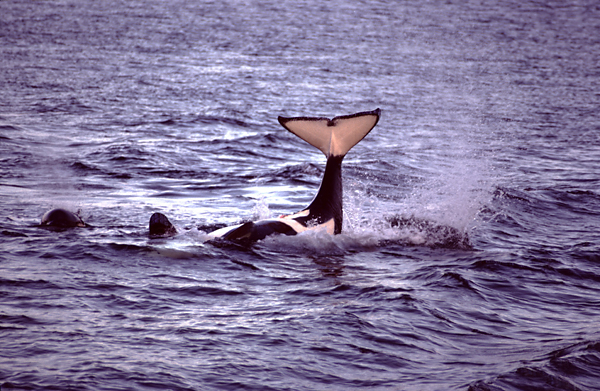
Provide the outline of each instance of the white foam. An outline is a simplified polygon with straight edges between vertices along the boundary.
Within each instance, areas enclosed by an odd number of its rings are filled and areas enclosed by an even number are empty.
[[[308,230],[294,236],[274,235],[263,239],[260,243],[279,252],[294,254],[301,254],[309,256],[329,256],[342,255],[352,250],[356,250],[363,251],[379,244],[379,239],[372,234],[362,235],[348,234],[344,233],[337,235],[332,235],[328,233],[323,229],[317,229],[315,230]]]
[[[272,218],[272,213],[269,208],[269,205],[265,196],[261,196],[261,197],[257,199],[255,204],[252,210],[252,220],[254,221],[259,220],[268,219]]]
[[[397,180],[398,193],[388,194],[394,190],[394,174],[386,173],[385,180],[393,183],[377,184],[377,178],[370,177],[367,184],[357,180],[345,182],[344,197],[344,233],[352,235],[373,235],[381,240],[398,240],[416,245],[428,244],[445,238],[431,238],[435,227],[451,227],[465,235],[478,224],[478,215],[483,206],[491,200],[493,179],[485,156],[479,152],[478,145],[465,137],[452,140],[446,150],[433,153],[437,156],[418,174],[422,176],[418,182],[414,181],[410,189],[405,181],[406,174],[414,175],[413,172],[399,173]],[[414,217],[416,223],[392,227],[389,220],[395,218],[408,219]],[[383,198],[366,194],[378,192],[387,193]],[[448,229],[439,229],[438,234],[450,233]],[[401,161],[407,157],[400,155],[396,158]],[[400,161],[395,167],[406,167]],[[375,189],[375,192],[368,192],[369,189]]]

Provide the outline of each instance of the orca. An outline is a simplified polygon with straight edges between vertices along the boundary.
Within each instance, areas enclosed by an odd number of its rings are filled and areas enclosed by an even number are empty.
[[[222,228],[208,234],[210,239],[223,239],[232,241],[253,242],[274,234],[295,235],[304,231],[314,229],[323,229],[331,235],[342,233],[343,215],[342,198],[343,194],[342,179],[342,162],[347,153],[371,131],[378,123],[381,112],[379,108],[375,110],[330,118],[318,117],[278,117],[278,121],[284,128],[323,152],[327,159],[324,173],[319,190],[309,206],[299,212],[274,219],[259,220]],[[176,233],[175,229],[164,215],[155,213],[152,217],[150,223],[150,234],[169,235]]]
[[[64,228],[81,227],[85,227],[87,226],[80,217],[76,214],[65,209],[57,208],[58,209],[53,209],[45,213],[41,221],[41,226],[48,227]]]
[[[177,230],[164,214],[156,212],[150,217],[149,227],[149,231],[151,236],[170,236],[176,234]]]

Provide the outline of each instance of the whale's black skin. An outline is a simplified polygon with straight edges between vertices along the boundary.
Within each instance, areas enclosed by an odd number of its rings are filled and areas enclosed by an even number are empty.
[[[230,231],[221,237],[222,239],[238,241],[252,242],[264,239],[266,237],[275,234],[281,234],[290,236],[298,233],[289,225],[277,220],[262,220],[255,222],[248,222]]]
[[[332,234],[341,234],[343,221],[342,198],[343,194],[342,181],[342,164],[343,156],[332,156],[328,158],[325,171],[319,191],[309,206],[296,214],[276,219],[269,219],[246,223],[238,227],[235,227],[221,236],[222,239],[252,242],[263,239],[267,236],[275,234],[295,235],[303,230],[324,225],[331,221],[333,227]],[[296,222],[300,226],[290,225],[291,222]]]
[[[311,221],[318,225],[323,224],[332,219],[334,222],[334,234],[340,234],[342,230],[343,216],[343,206],[342,201],[343,197],[342,174],[342,163],[344,156],[330,156],[327,160],[325,171],[319,191],[307,209],[309,212],[308,216],[298,217],[294,219],[306,227]]]
[[[164,214],[157,212],[151,216],[149,224],[149,231],[151,236],[168,236],[176,234],[177,230]]]
[[[377,110],[336,117],[332,119],[320,117],[297,117],[289,118],[279,117],[278,120],[283,127],[309,143],[323,152],[327,158],[325,170],[319,191],[308,207],[294,214],[277,218],[244,223],[236,226],[222,228],[208,234],[213,239],[221,238],[228,240],[253,242],[274,234],[295,235],[308,229],[323,229],[332,234],[342,233],[343,211],[342,161],[349,150],[360,141],[375,127],[379,120],[381,111]],[[160,214],[158,218],[154,214],[150,221],[150,234],[169,235],[176,233],[175,229],[164,215]]]
[[[58,209],[53,209],[45,213],[41,221],[41,226],[48,227],[65,228],[82,227],[86,227],[86,225],[80,217],[76,214],[65,209],[57,208]]]

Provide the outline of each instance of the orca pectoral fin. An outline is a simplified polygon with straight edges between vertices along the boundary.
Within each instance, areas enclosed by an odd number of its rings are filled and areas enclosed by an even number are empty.
[[[348,151],[365,137],[377,124],[380,116],[381,110],[377,109],[369,112],[364,112],[343,116],[336,117],[331,120],[326,118],[318,117],[295,117],[291,118],[277,117],[280,124],[289,131],[306,141],[320,150],[327,156],[345,156]]]

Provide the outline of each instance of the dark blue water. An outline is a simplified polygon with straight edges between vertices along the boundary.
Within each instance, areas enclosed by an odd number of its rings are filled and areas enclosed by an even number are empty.
[[[600,8],[595,2],[291,1],[199,2],[187,1],[23,1],[0,1],[0,389],[14,390],[600,390]],[[225,224],[295,212],[309,204],[319,185],[325,161],[321,153],[279,127],[277,116],[336,116],[379,108],[383,114],[379,125],[347,155],[344,164],[344,233],[334,237],[315,231],[294,237],[270,238],[248,247],[206,242],[206,232]],[[56,206],[78,211],[91,228],[51,231],[38,226],[43,213]],[[169,216],[181,233],[174,238],[150,239],[147,230],[149,216],[157,210]]]

